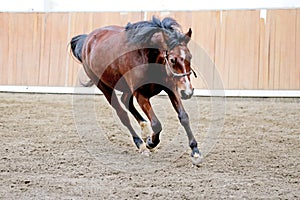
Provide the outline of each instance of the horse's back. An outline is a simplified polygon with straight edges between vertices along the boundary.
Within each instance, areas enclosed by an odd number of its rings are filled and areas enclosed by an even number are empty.
[[[125,30],[124,27],[114,25],[112,26],[107,26],[99,28],[96,29],[89,34],[89,36],[93,36],[106,35],[108,36],[120,33]]]
[[[124,27],[116,26],[108,26],[96,29],[89,34],[85,42],[83,52],[83,56],[85,60],[85,64],[86,63],[92,68],[96,67],[95,64],[96,63],[102,64],[104,68],[106,66],[115,58],[110,58],[112,57],[114,53],[112,52],[117,52],[119,47],[117,46],[125,44],[124,43],[124,36],[123,38]],[[101,62],[98,62],[100,58]],[[98,69],[101,66],[97,66]]]
[[[131,48],[127,41],[126,34],[124,27],[116,26],[108,26],[99,28],[90,33],[86,39],[83,51],[83,56],[84,60],[83,65],[87,74],[94,82],[98,82],[99,79],[108,86],[114,88],[115,85],[122,76],[123,74],[120,69],[120,68],[124,67],[120,63],[125,54],[130,51],[129,49]]]
[[[121,34],[124,29],[123,27],[117,26],[107,26],[105,27],[104,27],[96,29],[89,34],[87,39],[86,41],[86,45],[98,44],[98,45],[105,41],[109,41],[109,38],[114,37],[116,37],[116,35]]]

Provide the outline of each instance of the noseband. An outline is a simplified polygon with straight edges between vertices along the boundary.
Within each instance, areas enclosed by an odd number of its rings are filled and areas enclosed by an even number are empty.
[[[171,73],[173,78],[178,77],[176,78],[181,77],[188,76],[192,74],[194,74],[195,78],[197,78],[197,75],[195,71],[191,68],[192,69],[188,72],[184,73],[178,73],[174,72],[174,71],[170,64],[168,60],[168,53],[169,52],[165,51],[164,60],[165,58],[165,64],[168,69]]]

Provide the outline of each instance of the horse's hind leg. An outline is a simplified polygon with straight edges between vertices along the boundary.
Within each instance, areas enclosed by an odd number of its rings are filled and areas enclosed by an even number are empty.
[[[133,103],[133,95],[129,93],[123,93],[122,97],[121,98],[122,103],[124,104],[126,108],[130,111],[139,124],[141,128],[141,133],[142,139],[146,140],[147,136],[149,136],[151,133],[151,128],[147,121],[144,119],[136,109]]]
[[[104,85],[101,85],[101,87],[99,87],[99,83],[98,86],[101,90],[107,99],[108,101],[115,110],[117,114],[123,125],[127,127],[131,134],[133,138],[133,140],[135,144],[139,150],[139,152],[147,155],[149,154],[149,150],[147,149],[145,144],[143,140],[139,137],[133,128],[130,122],[130,120],[127,113],[122,107],[119,102],[116,95],[111,88],[108,87]]]
[[[145,122],[146,121],[140,114],[136,109],[133,104],[133,95],[129,93],[123,93],[122,97],[121,98],[122,103],[125,105],[125,106],[132,114],[139,123],[141,122]]]

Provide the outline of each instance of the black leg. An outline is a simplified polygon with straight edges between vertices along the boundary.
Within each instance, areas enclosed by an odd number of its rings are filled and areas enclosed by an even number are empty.
[[[128,93],[123,93],[123,94],[121,98],[122,103],[124,104],[126,108],[130,111],[137,121],[138,123],[145,122],[147,121],[140,115],[140,114],[136,109],[133,104],[133,95]]]
[[[197,159],[201,159],[201,154],[198,148],[196,139],[195,138],[190,127],[189,117],[185,110],[183,106],[180,98],[176,91],[174,92],[170,90],[165,91],[168,93],[169,97],[174,108],[178,114],[178,118],[181,124],[184,128],[186,132],[188,137],[189,145],[192,151],[191,156],[193,159],[194,164],[199,164],[197,163],[201,161]]]
[[[137,134],[133,128],[130,122],[130,120],[127,113],[122,107],[120,104],[114,91],[103,83],[99,82],[97,86],[103,93],[108,101],[115,110],[117,114],[123,125],[127,127],[133,138],[133,140],[135,144],[141,153],[145,153],[148,154],[148,151],[144,142]]]

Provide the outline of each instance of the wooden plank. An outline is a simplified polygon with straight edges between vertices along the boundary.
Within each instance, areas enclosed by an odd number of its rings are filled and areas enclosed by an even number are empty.
[[[218,90],[222,90],[225,89],[226,85],[224,83],[223,77],[223,73],[222,69],[223,69],[222,65],[219,65],[223,63],[218,63],[219,55],[221,58],[221,60],[224,60],[224,47],[223,50],[223,54],[221,54],[219,49],[217,48],[220,46],[225,45],[221,43],[221,31],[222,23],[221,19],[222,11],[216,11],[215,30],[214,47],[213,58],[214,56],[213,60],[215,68],[214,75],[214,88]],[[211,53],[208,54],[212,55]]]
[[[44,13],[43,16],[43,22],[45,23],[41,23],[41,51],[40,58],[39,77],[39,85],[42,86],[48,86],[49,84],[49,77],[50,59],[51,39],[51,33],[52,25],[49,21],[52,19],[49,16],[52,14],[50,13]]]
[[[193,23],[194,21],[194,12],[173,12],[173,13],[172,17],[181,25],[182,29],[182,30],[185,34],[188,30],[190,28],[194,29]],[[203,13],[205,12],[200,12]],[[171,15],[170,16],[171,18]]]
[[[225,63],[226,43],[225,39],[226,35],[226,31],[227,13],[229,12],[223,11],[219,11],[219,21],[220,25],[216,27],[218,28],[216,29],[215,48],[215,58],[214,60],[217,67],[218,71],[221,76],[224,88],[229,88],[228,85],[228,73],[227,66]]]
[[[7,13],[0,13],[0,47],[1,45],[0,52],[0,84],[4,84],[4,85],[8,83],[8,68],[10,67],[9,64],[9,30],[9,14]]]
[[[18,26],[19,32],[22,33],[17,39],[18,39],[20,45],[21,53],[17,57],[21,58],[19,63],[18,64],[18,71],[20,71],[22,75],[21,78],[21,85],[28,85],[28,79],[30,79],[30,76],[28,72],[28,68],[31,64],[32,59],[30,59],[31,50],[32,44],[32,40],[31,36],[33,27],[30,25],[32,25],[31,20],[32,22],[31,15],[33,14],[26,13],[28,14],[22,13],[20,17],[21,21],[21,26]]]
[[[229,11],[227,20],[226,31],[226,47],[227,51],[226,58],[227,60],[226,65],[228,65],[229,72],[228,83],[229,87],[233,89],[249,89],[257,85],[258,79],[258,62],[259,40],[259,11]]]
[[[7,60],[8,58],[8,63],[6,71],[7,75],[6,73],[7,79],[6,77],[7,83],[8,84],[17,84],[12,79],[13,69],[15,64],[14,51],[13,51],[16,44],[16,40],[13,39],[13,35],[15,32],[15,26],[10,25],[10,24],[14,24],[15,19],[14,19],[12,14],[10,13],[8,13],[7,16],[7,20],[9,24],[8,27],[8,41],[9,45],[8,50],[8,55]]]
[[[17,40],[17,48],[15,49],[16,53],[16,62],[17,60],[16,67],[16,75],[15,73],[17,83],[22,85],[26,84],[27,75],[26,71],[28,60],[29,60],[27,56],[28,46],[30,45],[30,41],[28,31],[28,27],[30,23],[28,21],[28,15],[25,13],[18,13],[17,15],[16,13],[17,21],[16,26],[17,30],[17,34],[15,39]]]
[[[66,60],[67,56],[68,34],[68,14],[66,13],[54,13],[49,16],[49,20],[51,24],[50,37],[51,43],[50,53],[51,57],[50,61],[49,80],[49,85],[52,86],[65,86]]]
[[[241,22],[244,26],[243,25],[244,36],[242,39],[242,44],[240,44],[240,47],[245,46],[244,55],[244,59],[240,60],[239,71],[240,71],[239,76],[239,89],[250,89],[258,87],[258,75],[259,53],[259,32],[260,12],[257,10],[250,10],[245,13],[241,12],[238,13],[246,18]],[[243,49],[240,50],[243,52]]]
[[[273,84],[273,89],[288,89],[293,88],[294,80],[299,78],[292,78],[297,74],[296,61],[296,10],[271,10],[270,13],[271,22],[270,47],[271,50],[269,55],[270,59],[269,67],[270,69],[270,83]]]
[[[294,71],[290,67],[294,65],[295,54],[295,14],[294,10],[289,10],[289,12],[282,10],[283,11],[279,11],[276,17],[276,22],[278,29],[277,28],[277,33],[280,45],[279,50],[280,54],[278,59],[279,65],[279,83],[276,89],[282,88],[283,89],[288,89],[290,85],[290,72]]]
[[[68,25],[67,27],[68,19],[66,13],[48,13],[43,16],[44,20],[44,24],[41,24],[41,28],[42,32],[40,36],[41,40],[41,46],[39,78],[39,85],[60,86],[65,86],[65,75],[67,51],[67,41]]]
[[[10,45],[9,54],[10,61],[8,71],[8,84],[17,85],[21,85],[22,83],[22,66],[23,62],[22,61],[24,56],[23,53],[23,42],[20,36],[21,35],[23,34],[24,24],[24,19],[25,15],[24,13],[20,13],[14,14],[15,13],[10,13],[10,18],[9,37],[9,41]]]
[[[284,76],[280,76],[280,89],[294,89],[295,74],[297,74],[296,65],[296,33],[297,14],[296,10],[291,10],[288,12],[285,10],[284,12],[286,20],[288,20],[283,23],[286,27],[283,30],[282,39],[284,42],[283,57],[281,60],[283,61],[280,69],[281,73]]]
[[[219,16],[219,12],[213,11],[205,12],[201,11],[203,12],[193,12],[192,18],[192,22],[191,26],[193,31],[192,38],[195,42],[199,43],[208,54],[211,58],[213,60],[215,60],[215,46],[216,30],[219,25],[220,25]]]
[[[239,83],[240,69],[239,65],[242,58],[240,57],[244,56],[244,48],[242,43],[244,38],[243,25],[241,22],[244,21],[240,19],[239,11],[228,11],[228,15],[227,20],[228,18],[226,29],[226,46],[228,49],[227,54],[225,55],[227,59],[228,71],[228,82],[229,88],[236,89],[240,88],[239,87]],[[238,27],[240,28],[235,28]]]
[[[11,24],[15,24],[16,18],[11,14],[13,13],[9,13],[8,16],[8,20],[9,24],[8,29],[8,35],[9,35],[8,39],[9,43],[8,54],[8,60],[7,77],[7,84],[11,84],[12,85],[16,84],[15,80],[13,79],[13,75],[15,72],[16,59],[15,58],[14,49],[16,45],[16,40],[12,39],[15,37],[13,37],[16,32],[15,29],[16,29],[14,25],[13,27]]]
[[[230,80],[235,78],[235,83],[239,84],[238,83],[237,80],[238,76],[238,72],[235,68],[236,64],[233,62],[237,59],[232,59],[233,56],[235,52],[233,51],[236,49],[235,45],[232,41],[231,37],[235,35],[235,28],[232,28],[233,14],[228,11],[223,11],[225,12],[222,12],[222,24],[221,31],[224,33],[221,33],[223,37],[222,40],[225,40],[221,42],[225,45],[221,48],[223,48],[224,60],[223,64],[224,72],[224,76],[223,81],[224,79],[225,88],[230,88],[235,89],[235,88],[232,84],[233,80]],[[234,58],[237,58],[236,54]]]
[[[296,10],[292,10],[294,12],[290,13],[291,21],[292,23],[290,24],[291,32],[289,32],[291,38],[287,38],[289,43],[291,56],[293,58],[290,61],[288,68],[291,68],[287,71],[289,71],[289,88],[287,89],[300,89],[300,9]]]
[[[297,9],[297,12],[296,17],[297,15],[296,22],[296,53],[295,51],[296,62],[294,67],[295,69],[295,71],[291,79],[292,82],[291,83],[292,86],[291,89],[295,89],[300,90],[300,9]]]
[[[17,42],[21,44],[22,54],[22,59],[18,65],[22,74],[21,80],[21,84],[24,85],[35,85],[37,84],[36,67],[36,61],[34,58],[33,60],[34,56],[38,51],[33,47],[34,27],[34,22],[35,14],[33,13],[23,13],[22,15],[21,13],[22,25],[27,28],[22,29],[22,33],[18,38],[19,42]]]
[[[265,24],[265,23],[264,19],[261,19],[260,22],[260,38],[259,45],[260,43],[259,50],[259,66],[258,75],[258,84],[257,88],[260,89],[269,89],[269,78],[268,73],[269,65],[269,61],[268,57],[269,53],[269,36],[270,32],[269,23]]]
[[[275,43],[276,29],[274,15],[274,11],[270,10],[272,11],[268,11],[267,21],[269,30],[269,36],[268,41],[269,39],[269,44],[268,65],[268,81],[269,89],[274,89],[274,79],[275,65]]]
[[[31,56],[32,61],[30,67],[29,65],[30,77],[31,77],[29,81],[28,79],[28,85],[39,85],[39,73],[41,65],[40,63],[41,51],[42,36],[44,19],[44,14],[42,13],[34,13],[33,20],[32,40],[32,48],[31,53],[32,51],[32,58]]]
[[[192,36],[192,40],[189,45],[191,49],[190,49],[193,55],[193,59],[192,62],[196,70],[199,70],[198,74],[201,74],[201,77],[205,80],[198,79],[194,79],[194,87],[200,88],[204,88],[215,89],[215,72],[216,74],[215,67],[215,42],[217,26],[219,26],[219,17],[217,11],[203,12],[198,12],[192,12],[192,17],[189,17],[192,22],[190,26],[192,27],[193,32]]]
[[[17,42],[13,38],[14,34],[16,33],[15,28],[16,27],[9,24],[14,24],[15,24],[16,19],[10,12],[8,15],[8,23],[9,21],[8,31],[8,35],[9,35],[8,39],[9,43],[8,54],[8,60],[7,77],[7,84],[11,84],[12,85],[16,84],[15,80],[13,78],[13,74],[14,74],[16,70],[15,69],[16,61],[14,51]]]

